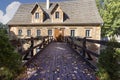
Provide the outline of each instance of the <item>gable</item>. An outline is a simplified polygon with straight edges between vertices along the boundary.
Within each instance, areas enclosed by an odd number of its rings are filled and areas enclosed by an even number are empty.
[[[34,23],[39,23],[43,22],[44,18],[44,13],[41,7],[37,4],[34,4],[36,5],[32,8],[31,15],[32,13],[31,20],[32,18],[31,22]]]
[[[51,14],[52,14],[57,10],[61,11],[62,12],[63,12],[60,6],[58,5],[60,4],[56,4],[54,8],[52,9]]]
[[[53,22],[52,24],[51,17],[51,13],[52,13],[58,9],[58,5],[56,4],[59,4],[61,10],[64,11],[64,19],[65,17],[68,18],[61,23],[59,24],[71,24],[69,25],[73,24],[76,25],[74,24],[79,25],[77,24],[82,25],[84,24],[85,25],[91,24],[90,25],[94,24],[93,25],[95,24],[100,25],[102,22],[103,24],[103,21],[99,14],[96,4],[95,0],[71,0],[69,1],[63,1],[56,3],[57,2],[52,2],[50,3],[50,7],[47,11],[46,7],[46,3],[42,2],[44,3],[37,3],[37,5],[41,8],[39,9],[43,11],[45,16],[46,16],[46,18],[43,23],[39,23],[39,25],[54,24]],[[37,6],[36,5],[36,4],[21,4],[17,11],[13,17],[8,23],[8,25],[18,25],[16,24],[22,25],[26,25],[30,24],[28,25],[35,24],[31,22],[31,12],[34,12],[34,8],[35,10]]]
[[[37,4],[34,4],[36,5],[32,8],[31,13],[34,14],[36,10],[40,11],[41,12],[42,11],[43,12],[42,8]]]

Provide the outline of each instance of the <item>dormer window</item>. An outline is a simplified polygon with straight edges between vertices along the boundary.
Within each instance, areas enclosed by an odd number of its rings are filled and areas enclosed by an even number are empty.
[[[44,12],[40,5],[38,5],[37,2],[31,11],[31,16],[32,14],[31,19],[32,17],[31,22],[34,23],[38,23],[43,22],[43,21],[46,16],[45,17]]]
[[[55,14],[55,18],[58,19],[59,17],[59,12],[56,12]]]
[[[35,19],[39,19],[39,13],[37,13],[39,12],[35,13]]]
[[[59,22],[63,22],[64,14],[63,10],[61,8],[57,3],[53,9],[52,8],[51,15],[53,17],[51,17],[53,24],[55,21],[55,23]]]

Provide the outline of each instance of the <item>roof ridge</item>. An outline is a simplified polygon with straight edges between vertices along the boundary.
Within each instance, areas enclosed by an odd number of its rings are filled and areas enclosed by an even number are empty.
[[[60,0],[62,1],[50,1],[50,3],[58,3],[71,1],[76,2],[77,1],[81,1],[79,0],[62,0],[64,1]],[[25,5],[28,4],[28,5],[33,4],[37,4],[35,3],[42,4],[47,2],[35,2],[33,3],[20,3],[24,5],[25,4]]]
[[[46,5],[45,4],[47,3],[43,2],[38,2],[38,4],[45,12],[47,18],[46,19],[43,23],[45,24],[49,23],[53,24],[51,23],[51,19],[48,17],[51,16],[50,11],[54,8],[56,4],[59,4],[63,11],[64,11],[65,19],[63,23],[60,24],[68,23],[72,23],[71,22],[76,24],[77,23],[100,23],[98,24],[102,23],[102,20],[99,14],[98,10],[96,6],[95,0],[63,0],[65,1],[55,2],[50,2],[51,4],[51,6],[49,10],[46,9]],[[36,3],[23,3],[25,4],[21,4],[13,18],[10,20],[8,24],[25,24],[27,23],[32,24],[31,21],[31,14],[30,12],[32,8],[33,8]]]

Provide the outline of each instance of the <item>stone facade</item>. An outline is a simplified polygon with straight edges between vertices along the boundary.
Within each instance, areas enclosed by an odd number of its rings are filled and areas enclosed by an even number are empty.
[[[60,7],[59,5],[52,14],[51,12],[52,22],[57,23],[63,22],[63,17],[64,19],[63,15],[63,12],[61,8]],[[54,13],[59,12],[59,18],[56,19],[55,17],[57,15]]]
[[[51,37],[52,35],[55,39],[55,29],[60,29],[58,30],[63,29],[64,33],[63,35],[66,36],[71,36],[71,30],[75,30],[75,36],[78,36],[82,38],[85,37],[86,33],[86,30],[90,30],[90,37],[87,37],[91,39],[100,40],[101,39],[100,34],[101,36],[101,27],[99,26],[26,26],[28,27],[24,26],[11,26],[10,28],[10,32],[12,32],[16,35],[18,35],[18,31],[21,30],[22,30],[22,35],[18,37],[21,38],[29,38],[27,35],[27,30],[31,30],[31,36],[29,37],[37,37],[37,30],[38,30],[42,31],[40,33],[41,36],[48,36],[48,30],[52,30],[52,34]]]
[[[65,36],[73,36],[82,37],[80,38],[86,37],[91,39],[100,40],[101,38],[101,29],[100,25],[102,24],[102,20],[98,12],[96,5],[95,0],[73,0],[71,1],[67,1],[52,3],[47,3],[48,9],[46,9],[45,5],[46,5],[45,3],[27,4],[22,4],[14,16],[12,20],[10,20],[8,24],[9,28],[10,34],[11,39],[25,38],[36,37],[37,35],[37,31],[39,31],[40,36],[47,36],[50,34],[51,37],[52,35],[54,39],[58,39],[56,38],[60,35]],[[26,49],[30,46],[26,44],[24,47]],[[35,45],[38,44],[36,41]],[[29,37],[28,35],[29,32]]]
[[[32,23],[42,23],[44,18],[44,15],[42,9],[37,5],[36,5],[31,12],[32,14]],[[39,13],[39,18],[37,19],[35,19],[35,13]]]

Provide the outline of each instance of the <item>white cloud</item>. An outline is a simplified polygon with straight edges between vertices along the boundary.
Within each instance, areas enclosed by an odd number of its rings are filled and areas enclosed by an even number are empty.
[[[12,19],[14,15],[21,3],[17,1],[15,1],[13,2],[7,6],[6,10],[6,14],[2,14],[4,13],[0,10],[0,23],[1,21],[4,25],[5,24],[10,20]]]
[[[2,21],[3,17],[3,13],[0,9],[0,21]]]

